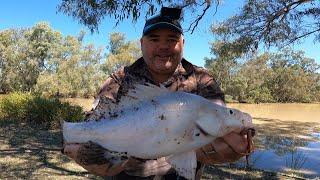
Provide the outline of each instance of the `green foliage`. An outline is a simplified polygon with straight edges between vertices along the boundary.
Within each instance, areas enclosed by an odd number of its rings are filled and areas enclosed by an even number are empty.
[[[266,87],[258,87],[255,89],[251,89],[246,96],[246,101],[250,103],[267,103],[276,102],[273,97],[270,90]]]
[[[28,101],[30,100],[30,95],[28,94],[17,92],[13,93],[1,98],[0,105],[0,118],[3,119],[10,119],[16,121],[22,121],[22,119],[26,117],[27,113],[26,109]]]
[[[48,23],[40,22],[31,28],[19,29],[12,29],[0,31],[0,92],[7,93],[18,91],[25,92],[39,93],[47,96],[70,97],[90,97],[95,96],[107,75],[123,66],[129,65],[141,55],[140,48],[137,41],[127,41],[124,35],[120,33],[113,33],[110,35],[109,48],[109,52],[105,63],[101,63],[104,58],[102,48],[97,48],[92,44],[83,45],[83,40],[85,33],[81,30],[78,36],[69,36],[63,37],[61,33],[52,29]]]
[[[206,64],[205,62],[205,66],[209,71],[219,82],[222,89],[226,89],[226,87],[228,87],[231,82],[231,79],[233,75],[234,71],[237,67],[237,63],[236,60],[232,59],[224,58],[217,57],[219,58],[205,58]]]
[[[228,95],[225,95],[225,102],[228,103],[235,103],[239,101],[234,100],[234,98],[230,95],[226,94]]]
[[[227,95],[229,95],[240,102],[258,103],[271,102],[320,102],[319,95],[320,74],[317,72],[320,67],[314,60],[304,56],[303,52],[300,51],[296,52],[289,49],[285,49],[277,53],[265,53],[261,55],[252,57],[241,64],[222,56],[222,57],[207,59],[206,66],[213,75],[217,78],[218,82],[221,82],[221,86]]]
[[[47,128],[58,128],[60,121],[64,120],[69,121],[80,121],[84,119],[84,114],[82,108],[79,106],[73,106],[66,102],[62,102],[56,98],[47,98],[36,95],[27,94],[23,93],[12,93],[2,99],[0,103],[0,115],[1,119],[10,120],[16,122],[24,122],[34,126],[37,126]]]
[[[54,64],[54,68],[50,71],[45,71],[41,73],[38,79],[38,82],[35,87],[35,91],[40,92],[45,92],[50,95],[57,95],[67,97],[85,97],[94,96],[98,90],[99,86],[103,83],[103,79],[107,77],[101,73],[100,61],[102,57],[101,54],[101,50],[96,50],[91,44],[82,48],[77,39],[73,37],[68,37],[65,41],[66,46],[62,50],[61,55],[68,54],[68,56],[62,56],[60,60],[56,63],[54,58],[48,63]]]
[[[137,41],[126,41],[126,38],[124,34],[120,33],[111,33],[110,35],[109,48],[108,46],[109,52],[106,61],[107,62],[102,65],[102,70],[107,74],[109,74],[115,71],[124,66],[130,65],[131,64],[137,59],[142,56],[139,44]]]
[[[52,29],[47,22],[41,22],[30,28],[5,30],[0,32],[0,92],[7,93],[16,91],[27,92],[38,92],[46,95],[72,97],[78,96],[85,97],[94,96],[103,81],[107,76],[101,73],[102,48],[96,48],[91,44],[87,45],[83,45],[82,41],[85,35],[82,30],[77,37],[69,36],[63,37],[61,33]]]
[[[0,51],[2,63],[1,66],[1,91],[5,92],[20,91],[30,91],[37,82],[38,77],[40,72],[44,70],[47,59],[51,57],[51,48],[61,37],[60,33],[52,30],[48,24],[43,22],[37,24],[33,27],[28,29],[12,29],[0,31]]]
[[[318,97],[314,95],[318,93],[317,86],[319,83],[318,75],[317,71],[320,67],[313,59],[308,58],[304,57],[304,55],[301,51],[295,52],[288,49],[284,49],[281,53],[271,55],[270,66],[273,72],[272,77],[268,80],[268,85],[277,102],[306,102],[319,101]]]

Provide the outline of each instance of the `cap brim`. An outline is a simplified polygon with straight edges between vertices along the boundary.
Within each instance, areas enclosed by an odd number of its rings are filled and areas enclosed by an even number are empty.
[[[143,35],[145,35],[149,33],[154,30],[159,29],[169,29],[173,31],[177,32],[181,34],[183,34],[183,32],[181,28],[173,24],[166,22],[158,22],[158,23],[150,25],[145,27],[143,31]]]

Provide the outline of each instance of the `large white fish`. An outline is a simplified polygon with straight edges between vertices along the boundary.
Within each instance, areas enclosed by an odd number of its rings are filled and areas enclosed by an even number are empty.
[[[194,179],[196,166],[196,155],[194,150],[199,148],[211,142],[215,139],[225,135],[235,130],[251,126],[251,117],[247,114],[235,109],[228,108],[215,104],[208,100],[200,96],[179,91],[172,92],[164,87],[160,87],[150,84],[146,85],[136,85],[134,89],[130,90],[127,95],[122,97],[119,103],[102,102],[102,99],[95,111],[95,120],[78,123],[63,122],[63,136],[66,143],[84,143],[90,141],[96,143],[113,152],[118,152],[127,156],[135,157],[143,159],[155,159],[165,157],[179,175],[183,176],[188,179]]]

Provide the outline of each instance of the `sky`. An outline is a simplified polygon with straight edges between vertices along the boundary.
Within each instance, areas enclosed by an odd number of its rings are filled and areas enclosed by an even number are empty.
[[[14,28],[25,28],[34,26],[38,22],[44,21],[48,22],[53,29],[61,32],[64,36],[69,35],[75,36],[82,30],[87,32],[83,42],[88,43],[92,43],[96,45],[96,47],[107,47],[109,34],[113,32],[120,32],[125,34],[128,40],[138,40],[141,36],[143,27],[145,22],[145,18],[141,18],[135,23],[133,23],[129,20],[125,21],[115,27],[115,23],[116,21],[110,18],[105,18],[99,26],[99,32],[91,34],[88,28],[81,24],[76,20],[62,13],[57,11],[57,5],[60,4],[61,0],[2,0],[0,8],[0,31],[5,29]],[[210,42],[214,41],[214,37],[210,32],[210,28],[211,24],[216,23],[237,13],[242,5],[240,1],[226,0],[218,9],[217,15],[213,16],[214,9],[212,7],[210,12],[203,17],[193,35],[188,32],[184,34],[185,38],[185,42],[184,57],[195,65],[204,66],[205,61],[204,60],[205,57],[214,57],[210,53]],[[313,43],[313,38],[307,38],[302,44],[295,46],[295,50],[304,50],[306,56],[315,59],[319,65],[320,63],[320,52],[319,43]],[[182,26],[186,29],[188,24],[182,22]],[[185,19],[188,19],[189,14]]]

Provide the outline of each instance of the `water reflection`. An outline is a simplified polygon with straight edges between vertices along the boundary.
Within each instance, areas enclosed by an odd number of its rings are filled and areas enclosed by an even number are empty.
[[[294,148],[289,154],[288,152],[288,157],[286,157],[285,163],[286,165],[289,169],[298,170],[303,168],[305,163],[306,163],[307,159],[308,159],[305,153],[300,151],[297,151],[297,148]]]
[[[320,138],[320,132],[315,132],[310,135],[317,138]]]
[[[294,173],[308,178],[320,177],[320,124],[315,122],[284,121],[277,119],[259,118],[255,118],[254,121],[256,125],[257,133],[255,140],[256,150],[250,158],[250,163],[251,167],[260,169]],[[244,166],[245,162],[240,162],[238,166]]]

